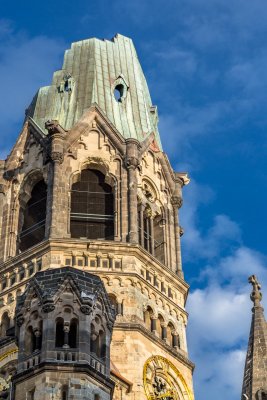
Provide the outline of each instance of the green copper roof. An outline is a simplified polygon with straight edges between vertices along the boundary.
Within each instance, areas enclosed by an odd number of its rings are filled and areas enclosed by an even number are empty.
[[[157,126],[158,121],[157,110],[152,104],[146,81],[133,44],[131,39],[118,34],[111,40],[101,40],[93,38],[73,43],[70,49],[65,52],[64,61],[62,69],[54,73],[52,84],[39,90],[27,112],[43,130],[46,120],[57,119],[64,129],[69,130],[80,119],[82,115],[92,104],[96,103],[106,115],[120,133],[126,138],[135,138],[142,142],[152,131],[156,136],[157,144],[161,147]],[[113,95],[117,92],[117,98]]]

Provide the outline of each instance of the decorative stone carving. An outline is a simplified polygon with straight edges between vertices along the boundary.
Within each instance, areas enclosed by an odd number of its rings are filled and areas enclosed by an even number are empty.
[[[189,400],[193,400],[193,395],[188,386],[183,376],[179,370],[167,359],[161,356],[156,355],[149,358],[145,363],[143,377],[144,375],[144,387],[146,395],[148,400],[154,399],[155,400],[178,400],[184,398]]]
[[[18,316],[16,320],[17,325],[20,327],[23,325],[24,321],[24,317],[22,316]]]
[[[49,304],[44,304],[42,308],[42,311],[46,313],[52,312],[55,308],[55,305],[51,303],[50,304],[48,303]]]
[[[92,307],[91,307],[87,305],[82,305],[80,308],[81,312],[85,314],[86,315],[90,315],[90,314],[92,311]]]
[[[181,197],[177,196],[172,196],[171,199],[171,204],[176,207],[181,208],[182,204],[183,204],[183,201]]]
[[[145,181],[143,181],[142,190],[144,195],[149,202],[155,202],[157,196],[155,191],[149,183]]]
[[[51,156],[50,156],[53,161],[56,162],[60,163],[61,164],[63,163],[64,157],[63,153],[59,152],[51,152]]]
[[[139,159],[137,157],[131,156],[133,157],[126,157],[125,160],[125,165],[127,169],[131,169],[135,170],[138,166],[139,168],[140,163]]]

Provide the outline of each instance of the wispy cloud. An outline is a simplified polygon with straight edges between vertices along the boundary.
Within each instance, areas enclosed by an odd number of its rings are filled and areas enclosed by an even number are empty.
[[[6,153],[15,140],[19,132],[24,116],[25,109],[40,86],[50,84],[53,71],[61,67],[61,63],[62,53],[65,46],[62,41],[42,36],[30,37],[24,32],[16,32],[11,22],[4,20],[0,20],[0,32],[1,38],[0,61],[1,91],[4,101],[0,101],[0,112],[3,117],[0,122],[1,141],[5,144],[5,149],[1,149],[1,157],[6,156]]]
[[[248,275],[257,274],[263,280],[267,272],[265,266],[266,256],[245,246],[242,242],[242,232],[238,224],[226,215],[217,214],[206,228],[200,227],[199,222],[199,208],[207,207],[214,199],[214,193],[209,187],[192,182],[191,193],[190,189],[181,213],[181,222],[185,229],[185,235],[182,239],[185,264],[192,267],[196,264],[195,278],[198,288],[190,294],[187,307],[190,315],[188,334],[190,354],[196,365],[196,369],[194,377],[196,392],[201,399],[211,400],[215,398],[219,400],[226,397],[233,399],[240,395],[249,328],[251,303],[249,297],[249,286],[247,282]],[[264,288],[267,293],[267,285],[263,284]]]

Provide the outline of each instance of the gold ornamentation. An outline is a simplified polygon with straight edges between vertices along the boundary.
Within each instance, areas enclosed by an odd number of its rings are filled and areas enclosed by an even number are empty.
[[[6,358],[14,354],[18,353],[18,349],[13,349],[15,350],[12,350],[8,352],[3,354],[0,358],[0,362],[2,361]]]
[[[145,392],[148,400],[194,400],[193,395],[187,385],[185,380],[183,376],[180,372],[170,361],[165,358],[161,356],[151,356],[146,362],[144,366],[143,376],[144,386]]]

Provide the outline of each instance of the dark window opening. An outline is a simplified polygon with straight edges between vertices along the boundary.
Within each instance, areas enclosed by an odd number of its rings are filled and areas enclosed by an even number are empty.
[[[150,218],[146,218],[145,216],[144,220],[143,225],[144,223],[144,247],[147,251],[151,253],[152,248],[151,247],[152,243],[151,242],[151,229]]]
[[[124,93],[124,86],[122,84],[118,84],[118,86],[117,84],[114,90],[114,96],[117,102],[122,102],[123,97]]]
[[[35,388],[33,389],[28,392],[28,397],[26,394],[27,399],[32,400],[34,400]]]
[[[37,270],[38,272],[42,270],[42,260],[40,259],[41,260],[37,260]]]
[[[117,299],[115,295],[113,294],[109,294],[108,296],[113,309],[114,309],[115,313],[116,316],[119,312],[119,307]]]
[[[161,262],[164,263],[165,261],[164,251],[165,252],[164,246],[165,248],[164,241],[164,225],[165,221],[163,220],[162,216],[158,216],[153,219],[154,238],[154,254],[157,259]]]
[[[28,355],[29,354],[33,353],[36,349],[36,338],[34,334],[32,326],[31,326],[29,327],[28,328],[25,337],[25,351]]]
[[[67,400],[68,398],[68,388],[65,384],[62,389],[62,393],[61,400]]]
[[[64,343],[64,322],[62,318],[59,318],[56,323],[56,335],[55,346],[58,347],[63,347]]]
[[[13,275],[10,280],[10,284],[11,286],[15,284],[16,280],[16,276]]]
[[[105,177],[101,172],[94,170],[82,170],[80,181],[73,184],[71,194],[71,206],[70,225],[71,237],[76,238],[101,239],[114,240],[114,215],[113,196],[112,189],[109,185],[105,183]]]
[[[24,269],[23,271],[22,269],[19,275],[19,277],[20,281],[24,279],[25,275]]]
[[[72,348],[76,348],[77,346],[77,335],[78,325],[77,320],[72,320],[70,324],[69,337],[69,347]]]
[[[149,331],[153,331],[153,325],[152,316],[153,312],[151,308],[149,307],[148,306],[145,312],[144,310],[144,322],[146,327]]]
[[[23,225],[20,233],[19,240],[19,250],[23,251],[31,247],[40,242],[44,239],[45,235],[46,206],[47,196],[47,186],[43,179],[34,186],[31,193],[31,197],[27,204],[25,209],[23,212]]]
[[[106,353],[105,335],[103,331],[100,331],[98,337],[97,349],[96,354],[98,357],[102,359],[105,358],[106,354]]]
[[[30,264],[28,271],[28,275],[31,276],[34,272],[34,268],[33,264]]]
[[[7,312],[5,312],[2,317],[1,322],[0,330],[1,334],[1,337],[5,337],[6,335],[7,330],[10,328],[10,319]]]

